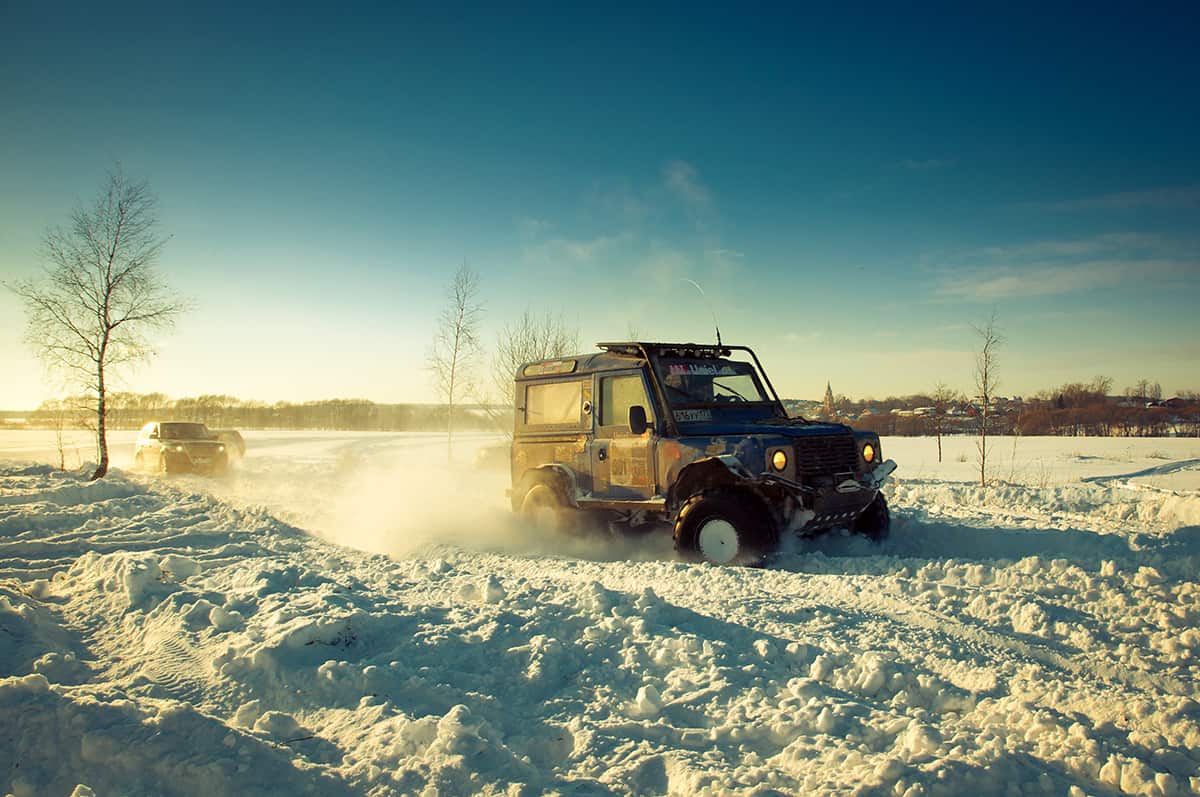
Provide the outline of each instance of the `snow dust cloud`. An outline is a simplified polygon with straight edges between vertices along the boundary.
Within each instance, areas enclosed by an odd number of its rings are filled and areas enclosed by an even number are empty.
[[[318,434],[277,438],[249,433],[246,459],[225,479],[211,480],[189,477],[197,487],[243,505],[261,505],[280,518],[334,543],[395,557],[413,556],[437,545],[524,555],[556,555],[600,561],[673,558],[669,534],[625,535],[600,530],[578,535],[547,534],[524,523],[512,513],[507,492],[510,486],[507,440],[497,435],[457,437],[449,460],[444,434],[407,434],[349,438]]]

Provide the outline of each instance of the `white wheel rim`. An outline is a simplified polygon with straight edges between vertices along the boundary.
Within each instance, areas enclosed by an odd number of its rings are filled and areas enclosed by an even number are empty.
[[[704,558],[716,563],[725,564],[735,559],[739,551],[738,536],[736,528],[726,520],[719,518],[714,518],[705,522],[700,528],[698,538],[699,549]]]

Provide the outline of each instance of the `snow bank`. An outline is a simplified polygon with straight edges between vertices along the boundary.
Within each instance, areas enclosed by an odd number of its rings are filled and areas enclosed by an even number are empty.
[[[1193,495],[1103,482],[1003,485],[987,489],[928,476],[898,481],[892,493],[896,530],[883,547],[840,535],[801,546],[763,569],[720,568],[676,562],[667,549],[643,544],[638,561],[595,541],[581,543],[582,558],[504,530],[503,502],[479,503],[461,518],[378,512],[377,543],[424,517],[396,558],[341,547],[297,527],[316,517],[323,537],[340,535],[325,497],[356,494],[363,510],[387,484],[305,483],[294,447],[283,445],[227,482],[116,475],[96,487],[43,468],[0,468],[0,724],[14,741],[0,747],[0,792],[17,795],[448,794],[1183,794],[1200,792],[1200,583],[1200,531],[1188,520]],[[373,438],[325,437],[357,452],[352,467],[304,442],[313,474],[392,473],[408,455]],[[301,482],[296,496],[270,475],[256,493],[255,473],[275,466]]]

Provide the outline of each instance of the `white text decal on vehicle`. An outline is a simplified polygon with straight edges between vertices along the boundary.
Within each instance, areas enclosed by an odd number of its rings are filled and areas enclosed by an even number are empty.
[[[677,422],[706,422],[712,420],[712,414],[711,410],[705,409],[697,409],[693,410],[675,410],[673,414],[674,418]]]
[[[689,375],[728,376],[737,375],[736,371],[732,366],[726,365],[719,366],[715,365],[694,363],[686,363],[682,364],[668,364],[668,374]]]

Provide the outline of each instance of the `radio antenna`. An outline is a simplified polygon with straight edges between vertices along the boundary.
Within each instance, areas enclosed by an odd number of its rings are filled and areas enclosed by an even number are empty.
[[[718,348],[722,346],[721,335],[718,322],[712,304],[708,300],[706,295],[701,286],[694,280],[687,278],[681,278],[682,281],[690,284],[697,289],[704,299],[712,317],[716,334],[717,344]]]

